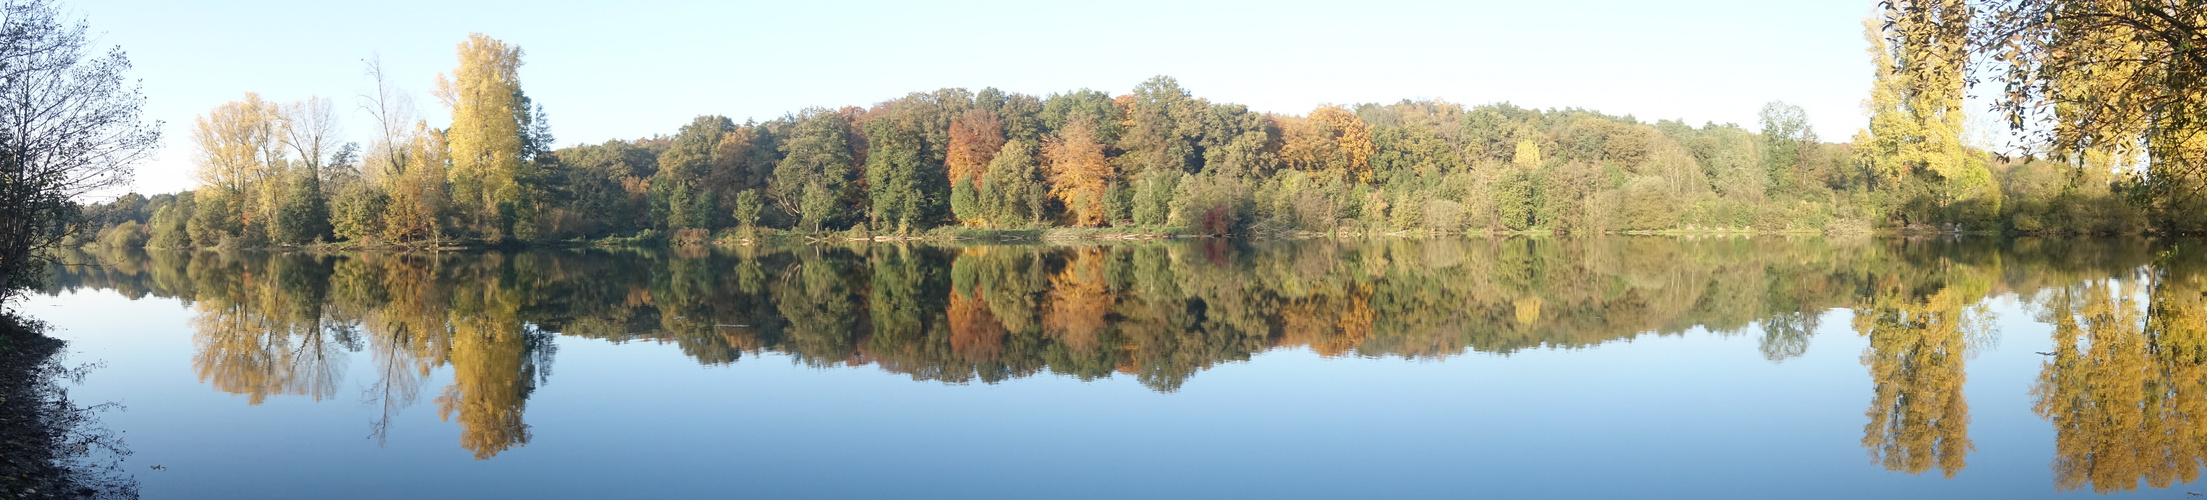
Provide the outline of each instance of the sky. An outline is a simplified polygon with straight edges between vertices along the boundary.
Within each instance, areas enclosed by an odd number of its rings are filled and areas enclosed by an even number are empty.
[[[136,191],[155,194],[192,188],[192,120],[214,107],[253,91],[280,103],[318,96],[336,100],[345,140],[366,143],[372,124],[358,97],[372,89],[363,61],[375,57],[434,126],[449,114],[428,92],[436,75],[456,67],[456,45],[476,31],[523,48],[522,88],[546,110],[560,146],[669,134],[698,114],[764,121],[809,107],[865,106],[915,92],[950,87],[1000,89],[1037,95],[1087,88],[1122,94],[1151,76],[1170,75],[1197,97],[1247,105],[1258,111],[1303,114],[1319,105],[1437,99],[1467,104],[1506,102],[1537,108],[1582,108],[1641,118],[1755,125],[1756,112],[1770,100],[1800,105],[1826,141],[1844,141],[1866,122],[1860,106],[1872,74],[1859,21],[1873,13],[1873,0],[1488,2],[1484,1],[1234,2],[1162,1],[1080,2],[704,2],[630,1],[617,3],[412,1],[344,2],[63,0],[65,7],[88,21],[99,45],[125,49],[147,96],[146,118],[163,121],[163,150],[137,169]]]

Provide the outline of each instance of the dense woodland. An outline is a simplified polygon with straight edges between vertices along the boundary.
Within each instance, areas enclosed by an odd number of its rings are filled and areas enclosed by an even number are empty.
[[[92,243],[170,248],[335,243],[382,246],[672,239],[685,245],[787,231],[885,234],[1090,227],[1210,234],[1447,232],[1832,231],[1911,229],[2110,234],[2194,230],[2191,216],[2125,201],[2148,188],[2137,151],[2090,145],[2073,154],[2005,158],[1965,144],[1960,79],[1921,67],[1924,49],[1906,23],[1864,22],[1877,69],[1868,125],[1845,143],[1825,142],[1799,108],[1776,101],[1762,108],[1756,127],[1643,120],[1591,111],[1425,101],[1319,107],[1303,115],[1272,114],[1197,97],[1170,77],[1155,77],[1122,94],[1082,89],[1040,97],[992,89],[921,91],[866,107],[814,108],[762,122],[703,115],[665,135],[554,149],[547,113],[521,90],[521,49],[477,34],[460,46],[458,68],[436,79],[435,93],[452,126],[433,130],[372,62],[372,92],[359,104],[379,123],[364,149],[335,135],[335,103],[322,99],[276,104],[249,93],[196,119],[192,135],[202,186],[189,192],[148,197],[132,194],[94,208],[104,227]]]

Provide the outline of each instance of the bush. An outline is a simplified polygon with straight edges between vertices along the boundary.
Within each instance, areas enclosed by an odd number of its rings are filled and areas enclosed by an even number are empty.
[[[365,241],[384,232],[384,216],[390,201],[389,196],[365,182],[356,182],[338,192],[332,203],[331,222],[335,236],[346,240]]]
[[[1871,224],[1863,219],[1849,218],[1840,218],[1832,221],[1826,225],[1824,231],[1827,235],[1836,236],[1858,236],[1871,234],[1872,228]]]
[[[1631,230],[1658,230],[1672,228],[1679,225],[1680,210],[1669,191],[1653,180],[1634,183],[1626,189],[1621,209],[1624,227]]]
[[[1426,202],[1423,212],[1423,228],[1433,231],[1453,232],[1463,230],[1465,226],[1465,219],[1463,205],[1456,202],[1444,199],[1433,199]]]
[[[651,229],[644,229],[630,236],[610,236],[591,242],[597,246],[641,246],[657,244],[665,240],[665,236]]]
[[[97,241],[101,246],[111,249],[143,248],[148,238],[145,227],[134,221],[127,221],[122,224],[110,227],[100,232]]]
[[[674,231],[672,241],[675,245],[682,246],[696,246],[706,244],[711,238],[710,231],[702,228],[684,228]]]

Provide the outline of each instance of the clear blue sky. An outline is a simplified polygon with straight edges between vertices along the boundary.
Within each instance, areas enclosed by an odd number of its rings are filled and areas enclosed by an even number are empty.
[[[1871,80],[1859,22],[1874,11],[1871,0],[1488,2],[940,2],[620,2],[616,3],[404,1],[347,2],[65,0],[68,8],[87,18],[102,45],[120,45],[130,54],[149,100],[148,117],[166,121],[161,158],[139,167],[138,191],[167,192],[190,187],[192,118],[249,90],[282,102],[318,95],[337,98],[347,140],[364,142],[370,126],[355,97],[370,88],[361,61],[376,53],[433,124],[446,113],[427,92],[434,76],[455,66],[455,45],[474,31],[524,47],[523,86],[547,110],[560,146],[669,133],[698,114],[765,120],[809,106],[866,105],[924,89],[991,87],[1039,95],[1081,88],[1123,93],[1151,75],[1172,75],[1199,97],[1275,112],[1302,113],[1322,103],[1390,102],[1406,98],[1436,98],[1470,104],[1506,101],[1533,107],[1579,107],[1652,119],[1753,123],[1762,103],[1780,99],[1803,106],[1825,140],[1846,140],[1864,121],[1859,105]]]

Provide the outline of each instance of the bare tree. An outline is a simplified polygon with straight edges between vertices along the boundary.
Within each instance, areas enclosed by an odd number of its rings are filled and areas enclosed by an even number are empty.
[[[332,101],[319,97],[310,97],[305,100],[284,105],[282,120],[282,142],[299,158],[300,164],[318,176],[323,175],[322,171],[338,148],[338,124]]]
[[[0,307],[41,275],[44,252],[84,226],[76,202],[86,196],[129,183],[134,164],[150,157],[158,145],[158,122],[149,124],[139,119],[144,101],[137,83],[123,76],[132,66],[119,46],[101,55],[88,55],[87,25],[81,20],[64,20],[58,6],[50,0],[0,0],[0,215],[0,275]]]
[[[409,161],[405,152],[410,139],[408,127],[414,123],[415,110],[410,96],[390,82],[381,65],[379,56],[365,60],[366,74],[373,82],[374,88],[370,93],[360,95],[361,107],[377,121],[377,134],[370,146],[368,166],[363,169],[364,177],[373,182],[385,175],[395,175],[403,172]]]

